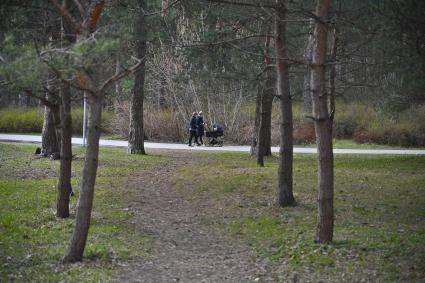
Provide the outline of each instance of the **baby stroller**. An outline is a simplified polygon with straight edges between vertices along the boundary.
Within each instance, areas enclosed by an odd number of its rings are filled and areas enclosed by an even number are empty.
[[[211,130],[206,131],[206,136],[208,139],[208,145],[211,146],[223,146],[223,139],[224,131],[222,127],[218,124],[213,124]]]

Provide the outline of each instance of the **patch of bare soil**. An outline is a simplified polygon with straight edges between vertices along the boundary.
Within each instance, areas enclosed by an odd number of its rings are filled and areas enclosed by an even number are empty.
[[[0,158],[0,176],[5,179],[14,179],[29,180],[27,179],[38,180],[48,178],[53,178],[58,176],[59,161],[53,161],[48,167],[44,168],[40,168],[34,165],[38,160],[44,158],[37,155],[31,155],[22,163],[14,163],[9,160],[15,160],[13,156],[8,158]],[[6,162],[9,164],[6,168],[4,165]]]
[[[207,162],[206,157],[195,153],[169,151],[166,155],[171,155],[171,159],[166,163],[131,178],[128,185],[136,191],[130,204],[135,216],[133,220],[138,231],[149,235],[153,239],[152,248],[148,257],[130,263],[126,270],[118,276],[117,280],[131,282],[272,282],[276,281],[270,277],[267,267],[267,263],[255,256],[251,248],[235,239],[230,239],[213,230],[203,222],[201,207],[194,203],[190,203],[179,196],[175,191],[172,184],[173,177],[179,167]]]

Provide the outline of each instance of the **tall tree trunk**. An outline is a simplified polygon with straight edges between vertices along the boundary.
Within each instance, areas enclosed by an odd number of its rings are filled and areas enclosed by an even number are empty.
[[[90,95],[88,99],[88,123],[87,146],[85,157],[80,193],[77,207],[75,228],[67,254],[64,259],[65,262],[74,262],[82,260],[84,250],[88,234],[90,223],[97,170],[98,166],[99,144],[103,93],[97,93],[97,95]]]
[[[70,195],[72,191],[71,184],[72,155],[72,130],[71,107],[71,92],[69,84],[63,84],[62,89],[60,112],[61,122],[61,137],[60,160],[60,171],[59,180],[57,188],[58,192],[57,203],[57,210],[56,214],[58,217],[65,218],[69,217],[69,211]]]
[[[261,104],[261,98],[263,90],[264,87],[260,84],[259,83],[257,90],[256,102],[255,115],[254,126],[252,138],[251,143],[250,152],[251,156],[257,156],[258,149],[259,129],[260,122],[261,116],[260,118]]]
[[[42,133],[42,139],[41,154],[45,157],[52,155],[50,154],[58,153],[60,149],[59,148],[59,144],[57,138],[53,113],[49,106],[45,106],[44,113],[44,117]]]
[[[333,209],[333,196],[334,186],[333,163],[332,134],[332,119],[328,107],[328,96],[326,90],[326,73],[325,64],[327,49],[327,21],[330,4],[330,0],[317,0],[316,11],[316,15],[318,19],[315,24],[314,35],[314,41],[312,62],[311,83],[311,91],[313,106],[313,113],[318,151],[318,223],[315,241],[319,243],[328,243],[332,241],[334,220]]]
[[[302,95],[303,101],[303,111],[308,114],[310,115],[312,111],[312,102],[310,86],[311,76],[311,70],[309,65],[307,65],[306,68],[303,81]],[[304,54],[304,60],[309,64],[311,64],[312,56],[313,42],[314,44],[313,35],[314,21],[312,20],[310,21],[309,34],[307,44]]]
[[[252,155],[256,154],[257,158],[257,164],[264,167],[264,156],[271,156],[271,124],[272,104],[275,93],[275,77],[270,69],[271,61],[269,54],[270,42],[270,37],[266,36],[264,51],[264,62],[266,70],[266,79],[264,85],[261,90],[257,95],[257,99],[254,135],[252,144],[255,145],[255,148],[251,147],[251,153]],[[270,25],[267,29],[267,34],[270,34]]]
[[[275,90],[274,85],[276,83],[275,78],[270,70],[268,71],[266,81],[261,95],[260,112],[260,119],[258,134],[257,164],[264,167],[264,156],[268,156],[271,155],[271,124],[272,104]]]
[[[280,156],[278,173],[279,177],[279,185],[278,183],[279,194],[278,201],[281,206],[286,206],[294,204],[295,201],[293,195],[293,131],[292,108],[292,101],[290,93],[289,78],[289,69],[287,61],[286,22],[286,9],[284,0],[275,0],[278,5],[276,10],[275,21],[275,28],[276,36],[275,40],[276,58],[277,92],[280,98],[281,115],[280,128]]]
[[[76,222],[74,230],[68,250],[63,260],[69,262],[81,261],[82,259],[89,230],[92,208],[98,162],[99,148],[99,141],[101,125],[101,118],[104,90],[108,83],[106,82],[114,82],[111,78],[107,80],[103,86],[99,89],[94,84],[90,73],[86,70],[75,73],[77,80],[81,88],[88,89],[88,121],[87,147],[85,157],[79,198],[77,206],[76,218]],[[91,1],[84,19],[79,24],[65,6],[60,4],[57,0],[49,0],[52,5],[65,19],[76,38],[76,44],[80,43],[86,39],[96,30],[96,26],[106,1],[104,0]],[[68,104],[64,104],[62,113],[66,116],[69,111]],[[85,58],[79,57],[75,63],[80,66],[83,65]],[[64,91],[64,96],[69,95],[69,93]],[[65,123],[64,128],[71,124]],[[71,155],[68,156],[70,161]],[[65,103],[69,102],[65,99]]]
[[[271,137],[272,111],[273,101],[275,96],[276,86],[276,74],[273,72],[269,72],[269,76],[266,82],[266,89],[262,101],[262,120],[265,128],[264,133],[265,131],[265,147],[264,156],[271,156]]]
[[[145,12],[144,6],[145,6],[144,0],[139,3],[141,9],[138,13],[138,18],[135,29],[136,45],[136,49],[137,57],[142,60],[142,64],[135,73],[135,78],[131,104],[130,120],[129,143],[128,152],[131,154],[145,154],[144,143],[144,127],[143,114],[144,92],[145,70],[146,55],[147,51],[146,36],[147,34],[144,11]]]

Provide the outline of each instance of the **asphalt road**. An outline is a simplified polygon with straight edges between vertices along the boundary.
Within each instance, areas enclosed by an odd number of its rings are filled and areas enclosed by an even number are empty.
[[[250,146],[233,146],[213,147],[204,146],[194,147],[189,147],[185,144],[161,143],[145,142],[145,149],[162,149],[179,150],[202,151],[219,151],[242,152],[250,152]],[[360,154],[383,155],[425,155],[425,150],[408,150],[368,149],[334,149],[334,154]],[[41,136],[33,135],[0,134],[0,141],[17,142],[41,143]],[[100,146],[124,147],[128,147],[128,142],[123,140],[110,140],[100,139]],[[294,153],[317,153],[317,148],[300,148],[294,147]],[[82,138],[72,138],[72,144],[82,145]],[[272,152],[279,152],[279,147],[272,147]]]

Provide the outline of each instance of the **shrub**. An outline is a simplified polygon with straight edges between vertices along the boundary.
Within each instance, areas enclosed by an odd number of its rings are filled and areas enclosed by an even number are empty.
[[[387,116],[381,113],[377,113],[373,116],[369,116],[368,121],[363,123],[363,125],[356,128],[353,138],[353,140],[359,143],[372,143],[392,145],[403,146],[425,146],[425,105],[420,106],[414,106],[398,115],[398,119],[391,119]]]
[[[334,122],[334,134],[336,138],[344,139],[348,138],[352,138],[356,129],[361,128],[368,124],[366,122],[371,120],[376,116],[376,112],[369,106],[361,104],[355,103],[345,104],[347,103],[337,103],[336,108],[336,112]]]
[[[43,108],[32,108],[28,109],[6,109],[0,111],[0,132],[31,133],[41,133],[43,125]],[[73,134],[82,134],[82,130],[83,112],[82,108],[72,109],[72,120]],[[103,112],[102,115],[102,131],[105,132],[107,128],[105,124],[108,120],[112,119],[113,113]]]
[[[84,115],[83,108],[76,108],[71,110],[72,122],[73,134],[82,135],[83,123],[83,117]],[[101,129],[103,133],[111,133],[109,130],[109,120],[113,119],[114,113],[103,111],[102,114],[102,118]]]
[[[177,112],[170,109],[162,109],[161,111],[157,111],[152,105],[145,103],[144,108],[144,122],[145,138],[148,140],[165,141],[180,142],[184,139],[186,126],[184,122],[179,116]],[[105,131],[112,133],[128,140],[130,116],[130,103],[126,102],[122,102],[116,105],[116,112],[112,115],[107,116],[104,123]]]
[[[43,122],[43,116],[40,110],[34,109],[9,109],[0,111],[0,132],[31,133],[42,132]]]

